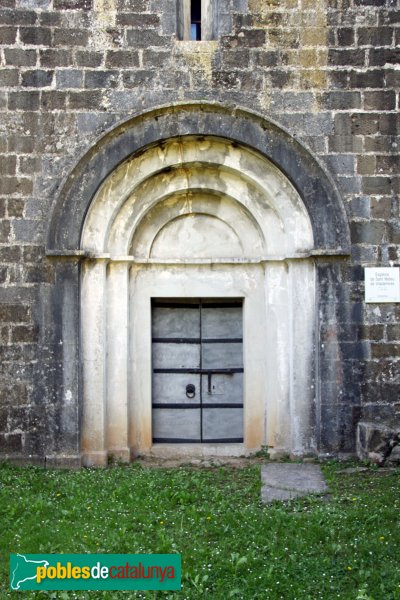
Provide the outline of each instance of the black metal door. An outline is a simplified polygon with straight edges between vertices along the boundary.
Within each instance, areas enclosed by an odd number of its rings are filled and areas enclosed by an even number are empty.
[[[169,300],[153,300],[152,308],[153,388],[152,422],[154,443],[238,443],[243,441],[243,369],[242,304],[240,300],[191,299]]]

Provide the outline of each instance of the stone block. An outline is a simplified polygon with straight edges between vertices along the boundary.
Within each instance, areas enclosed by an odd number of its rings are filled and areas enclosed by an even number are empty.
[[[256,50],[258,51],[254,51],[252,55],[254,64],[258,67],[272,68],[278,66],[280,59],[280,53],[276,50],[260,51]],[[224,52],[222,56],[223,64],[227,64],[228,67],[230,61],[225,57],[231,56],[237,56],[236,64],[238,66],[237,62],[240,61],[241,52],[249,52],[245,48],[240,50],[233,50]],[[234,60],[232,57],[232,61]]]
[[[46,27],[60,27],[62,24],[64,15],[58,12],[48,11],[43,11],[39,13],[39,25]]]
[[[5,48],[4,53],[5,61],[6,65],[23,66],[35,66],[37,59],[37,54],[36,50],[32,49],[31,50],[27,49],[23,50],[18,48]]]
[[[11,322],[15,323],[26,322],[29,318],[29,307],[20,305],[0,304],[0,321],[5,322]]]
[[[385,0],[355,0],[354,4],[357,6],[375,6],[379,7],[381,6],[385,6]]]
[[[128,29],[126,34],[127,40],[128,45],[140,48],[146,48],[159,46],[163,46],[167,45],[168,41],[168,37],[160,36],[157,31],[150,29]]]
[[[18,85],[19,76],[18,74],[18,70],[16,69],[9,69],[3,68],[0,72],[0,86],[5,87],[14,87]]]
[[[375,219],[390,219],[392,212],[392,202],[391,198],[376,198],[372,197],[370,201],[371,211],[371,216]],[[390,224],[389,227],[390,230]]]
[[[379,132],[383,135],[389,135],[391,136],[400,134],[400,114],[396,113],[388,114],[381,114],[379,117]]]
[[[119,74],[119,70],[105,71],[101,71],[98,70],[94,71],[85,71],[84,83],[84,87],[89,89],[104,88],[108,89],[111,88],[115,88],[118,86]]]
[[[40,49],[39,54],[39,59],[41,67],[49,68],[60,67],[65,67],[69,66],[73,64],[73,56],[71,51],[67,49]]]
[[[20,27],[20,39],[22,43],[28,45],[47,46],[51,46],[51,32],[50,28],[40,27]]]
[[[125,12],[117,15],[117,25],[122,27],[147,28],[151,28],[158,27],[160,23],[160,18],[157,14],[134,12]]]
[[[357,32],[358,36],[358,44],[361,46],[371,46],[375,48],[381,46],[389,46],[392,44],[393,34],[393,29],[389,27],[360,27]]]
[[[41,97],[41,107],[45,110],[53,111],[54,110],[64,110],[66,105],[67,95],[66,93],[59,91],[43,91]],[[32,169],[29,171],[32,172]]]
[[[93,8],[93,0],[54,0],[54,8],[57,10],[79,10],[88,11]]]
[[[392,247],[394,246],[388,246],[388,254],[389,260],[391,260],[395,262],[399,262],[400,260],[400,247],[398,246]]]
[[[5,433],[7,434],[0,434],[0,453],[16,453],[22,451],[22,434],[18,433],[12,434]]]
[[[6,433],[8,429],[8,408],[0,408],[0,432],[2,433]]]
[[[369,155],[362,155],[357,157],[357,173],[361,175],[371,175],[375,173],[376,167],[376,157]]]
[[[392,181],[389,177],[379,176],[373,177],[364,177],[362,180],[362,192],[366,194],[379,195],[386,195],[391,194],[392,190]]]
[[[44,249],[42,247],[38,246],[27,245],[23,247],[23,254],[24,262],[29,263],[36,263],[43,258],[44,253]]]
[[[340,174],[345,174],[347,175],[354,174],[355,170],[355,161],[354,156],[350,155],[328,155],[325,159],[330,170],[335,173]]]
[[[10,110],[35,111],[39,109],[39,92],[35,91],[19,91],[17,92],[11,92],[9,95],[8,106]]]
[[[395,131],[393,136],[386,135],[374,136],[365,136],[364,139],[365,152],[375,152],[379,153],[384,152],[393,152],[393,148],[394,149],[400,145],[400,137],[396,137]]]
[[[2,175],[15,175],[16,171],[16,156],[12,155],[0,155],[0,160]]]
[[[388,324],[386,328],[387,332],[387,337],[388,341],[399,341],[400,339],[400,324]],[[400,372],[399,375],[400,377]]]
[[[371,343],[371,355],[373,359],[396,359],[400,354],[400,345],[391,343]]]
[[[266,31],[259,29],[252,29],[248,30],[242,31],[240,36],[226,36],[221,39],[222,47],[225,48],[240,48],[238,47],[255,48],[260,47],[264,45],[266,40]],[[269,35],[273,35],[272,29]]]
[[[362,460],[366,459],[377,464],[383,464],[390,454],[394,447],[400,443],[400,425],[394,427],[382,423],[361,421],[357,426],[357,455]]]
[[[106,68],[118,68],[131,69],[139,66],[139,54],[137,51],[116,50],[112,51],[108,51],[106,55]],[[153,66],[162,67],[170,56],[170,52],[146,50],[144,52],[143,60],[144,64],[149,63]]]
[[[262,488],[261,493],[262,501],[266,503],[279,500],[283,501],[311,494],[325,494],[329,491],[325,482],[319,465],[296,463],[292,464],[288,463],[271,463],[261,467],[261,472]]]
[[[346,49],[341,50],[337,49],[330,49],[328,53],[328,64],[334,66],[344,66],[348,65],[362,67],[360,66],[364,66],[366,57],[364,50],[356,49],[352,50]]]
[[[32,182],[30,179],[23,177],[4,177],[0,179],[0,194],[9,195],[19,195],[30,194],[32,191]]]
[[[30,154],[34,151],[36,139],[29,135],[15,135],[9,138],[9,151],[14,152],[25,154]]]
[[[21,84],[24,87],[37,87],[35,88],[49,87],[52,85],[54,73],[53,71],[45,70],[34,70],[30,71],[26,71],[22,73]]]
[[[4,243],[8,242],[11,230],[11,229],[9,221],[5,220],[1,220],[0,223],[0,242]]]
[[[82,88],[83,84],[83,71],[75,69],[61,69],[56,71],[56,87],[59,89]]]
[[[386,223],[380,221],[374,220],[376,221],[359,221],[351,223],[351,231],[352,239],[354,243],[376,244],[380,244],[386,234]]]
[[[19,262],[21,255],[21,250],[19,246],[9,245],[11,246],[6,246],[0,247],[0,263],[8,263]],[[1,227],[1,221],[0,223],[0,229]]]
[[[37,15],[35,11],[23,10],[16,11],[5,9],[0,11],[0,25],[14,25],[17,21],[19,25],[32,25],[36,23],[37,19]]]
[[[13,327],[11,331],[11,335],[12,343],[30,343],[38,341],[38,332],[37,328],[29,325],[18,325]]]
[[[384,48],[380,49],[374,48],[370,50],[369,56],[370,66],[383,66],[386,64],[392,64],[394,65],[400,63],[400,49],[394,49]]]
[[[301,42],[303,47],[310,46],[314,47],[317,46],[325,46],[327,42],[327,33],[326,28],[322,27],[305,27],[301,32]]]
[[[87,46],[89,39],[89,31],[82,29],[55,29],[54,34],[54,45],[59,46],[74,47]]]
[[[92,109],[94,105],[97,107],[101,107],[101,92],[97,91],[82,91],[80,92],[71,92],[69,96],[69,108],[73,110]]]
[[[336,110],[343,110],[356,109],[361,107],[361,96],[360,92],[354,91],[331,91],[323,94],[322,99],[322,103],[326,108]]]
[[[352,135],[348,134],[339,134],[332,136],[328,136],[328,146],[329,152],[350,153],[359,153],[363,151],[363,147],[362,140],[361,136]]]
[[[44,460],[46,468],[52,469],[79,469],[82,465],[82,463],[80,455],[70,455],[59,454],[55,455],[47,455]]]
[[[369,71],[352,71],[350,74],[350,84],[352,88],[383,88],[385,83],[385,79],[383,70],[371,70]]]
[[[150,85],[157,77],[157,71],[151,70],[144,70],[140,70],[132,71],[127,71],[123,73],[123,81],[124,87],[128,88],[132,88],[139,87],[146,85]]]
[[[18,0],[18,4],[20,7],[34,10],[38,9],[39,10],[44,10],[49,8],[51,3],[51,0]]]
[[[271,109],[274,109],[279,112],[306,112],[311,110],[315,100],[314,94],[310,92],[302,92],[296,93],[287,91],[287,92],[274,91],[271,95]]]
[[[376,157],[376,166],[379,173],[391,173],[396,174],[400,172],[400,154],[394,155],[381,155]]]
[[[378,25],[380,26],[391,25],[397,25],[400,21],[400,10],[398,9],[393,8],[392,10],[385,10],[380,12],[378,18]]]
[[[17,28],[15,27],[8,26],[6,27],[0,27],[0,45],[7,45],[14,44],[16,40],[17,34]]]
[[[345,27],[338,27],[336,31],[337,39],[338,46],[343,47],[353,46],[355,42],[355,31],[353,28]],[[352,64],[351,60],[350,62],[344,64]]]
[[[383,340],[384,336],[384,326],[376,324],[374,325],[368,325],[362,324],[364,325],[359,326],[357,331],[357,335],[358,339],[362,340],[366,340],[377,341]]]
[[[85,67],[94,68],[98,67],[103,63],[104,57],[103,52],[89,51],[76,51],[76,60],[77,66],[81,67]]]

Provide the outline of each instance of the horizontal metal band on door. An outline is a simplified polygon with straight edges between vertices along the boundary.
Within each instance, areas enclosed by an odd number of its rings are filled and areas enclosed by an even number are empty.
[[[241,368],[212,369],[190,368],[157,368],[152,371],[155,373],[182,373],[199,374],[203,374],[207,375],[210,374],[214,375],[215,374],[224,374],[243,373],[245,369]]]
[[[214,408],[243,408],[243,404],[235,403],[202,403],[196,403],[164,403],[156,403],[152,404],[152,408],[159,409],[185,409]]]
[[[151,306],[158,308],[173,308],[171,309],[180,308],[199,309],[201,303],[202,308],[235,308],[242,307],[242,302],[222,302],[220,303],[216,302],[212,302],[208,303],[203,300],[202,302],[192,303],[180,303],[153,301]]]
[[[243,343],[243,338],[214,338],[210,339],[198,338],[172,338],[160,337],[158,338],[153,338],[152,341],[154,343],[164,343],[187,344],[213,344],[236,343]]]
[[[206,439],[196,439],[174,438],[153,438],[153,443],[167,443],[165,444],[174,443],[217,443],[243,443],[243,438],[228,438]]]

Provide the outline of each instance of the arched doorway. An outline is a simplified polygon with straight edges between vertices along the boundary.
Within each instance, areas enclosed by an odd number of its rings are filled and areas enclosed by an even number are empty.
[[[189,105],[181,107],[166,107],[141,116],[111,132],[84,157],[66,183],[54,211],[49,234],[48,254],[55,256],[63,282],[79,277],[80,301],[80,345],[75,352],[81,366],[68,371],[69,411],[75,398],[80,406],[79,448],[84,464],[105,464],[110,453],[126,460],[138,453],[234,455],[248,453],[268,444],[272,453],[288,452],[299,455],[320,451],[323,427],[325,448],[336,434],[331,422],[325,424],[319,384],[318,337],[318,257],[346,255],[349,245],[348,227],[341,201],[328,176],[302,146],[274,125],[246,111],[231,111],[217,105]],[[173,356],[171,337],[156,334],[154,327],[156,305],[172,303],[198,305],[199,314],[212,314],[216,335],[183,333],[182,339],[196,339],[187,351],[203,356],[204,346],[214,341],[214,359],[221,349],[217,319],[218,306],[240,306],[242,336],[226,337],[227,346],[241,343],[241,367],[225,367],[242,369],[240,406],[224,407],[242,418],[236,421],[236,434],[225,443],[223,434],[194,436],[185,444],[155,417],[161,400],[155,396],[157,367],[154,357],[162,344],[169,344],[167,355]],[[213,400],[213,384],[220,386],[222,365],[210,363],[189,367],[200,370],[196,382],[182,380],[179,393],[185,397],[186,385],[193,384],[205,396],[201,400],[199,428],[208,428],[209,412]],[[63,323],[64,350],[71,366],[78,333],[75,328],[77,310],[73,293],[59,318]],[[324,400],[328,415],[333,414],[328,396]],[[167,407],[162,418],[179,419],[178,411],[167,417]],[[186,368],[168,363],[168,370]]]
[[[254,451],[265,445],[282,450],[302,452],[307,451],[313,390],[311,386],[315,308],[314,266],[310,254],[314,246],[312,228],[302,200],[287,178],[269,161],[252,150],[222,138],[185,136],[164,141],[125,161],[103,183],[92,202],[82,232],[81,250],[91,258],[82,262],[81,309],[83,392],[82,450],[87,464],[106,462],[108,453],[127,459],[134,453],[215,454],[241,454]],[[234,301],[242,306],[243,336],[223,340],[233,348],[233,339],[243,341],[243,367],[219,355],[227,350],[218,340],[221,324],[215,320],[226,316]],[[177,352],[176,337],[152,337],[152,303],[169,300],[176,322],[191,318],[191,325],[180,336],[184,347]],[[188,358],[191,353],[198,354],[192,324],[194,313],[187,317],[188,303],[198,306],[196,299],[201,299],[202,314],[210,320],[210,332],[200,352],[204,365]],[[225,387],[234,374],[221,371],[243,368],[242,381],[236,380],[242,391],[242,422],[230,399],[236,395],[233,383],[223,405],[217,391],[212,394],[211,375],[216,386]],[[208,378],[207,402],[185,404],[185,389],[196,374],[197,388],[202,391]],[[155,397],[163,373],[165,386],[173,386],[175,392]],[[226,431],[223,435],[199,435],[208,427],[210,431]],[[205,353],[205,343],[218,342]],[[233,436],[226,432],[239,429]],[[194,432],[185,436],[185,429]]]

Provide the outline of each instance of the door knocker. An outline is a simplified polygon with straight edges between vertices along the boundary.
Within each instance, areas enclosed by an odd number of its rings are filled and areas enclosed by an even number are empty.
[[[186,396],[191,399],[195,397],[195,386],[192,384],[188,384],[186,387]]]

